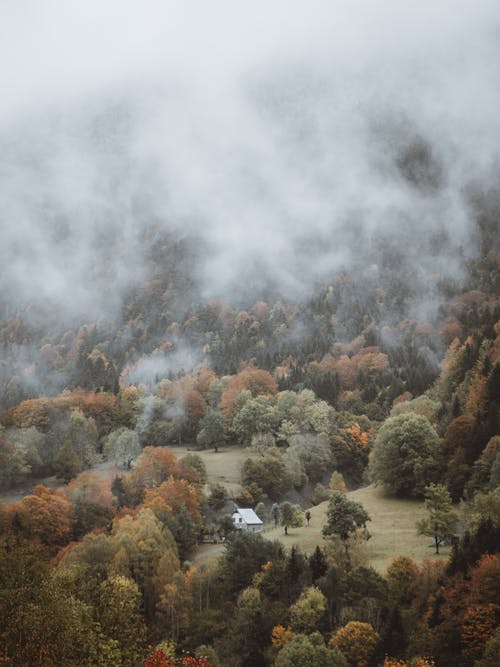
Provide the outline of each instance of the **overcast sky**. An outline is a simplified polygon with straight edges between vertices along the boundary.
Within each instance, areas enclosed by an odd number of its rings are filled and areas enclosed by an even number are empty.
[[[473,181],[487,187],[496,179],[500,131],[500,7],[497,1],[379,1],[170,2],[163,0],[32,0],[0,1],[0,227],[0,276],[4,297],[20,305],[46,297],[65,315],[103,315],[119,305],[123,291],[147,278],[140,233],[151,224],[200,237],[206,252],[194,270],[206,296],[237,293],[242,283],[260,286],[269,278],[288,296],[306,292],[318,277],[361,261],[372,274],[378,270],[375,246],[379,234],[393,235],[416,272],[434,271],[458,276],[461,254],[473,251],[472,223],[463,189]],[[431,173],[416,185],[401,168],[402,160],[414,144],[427,146]],[[437,255],[431,238],[440,229],[448,240]],[[111,291],[101,289],[104,281],[113,286]]]

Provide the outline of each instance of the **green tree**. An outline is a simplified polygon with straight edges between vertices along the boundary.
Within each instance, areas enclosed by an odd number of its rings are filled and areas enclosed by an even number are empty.
[[[323,478],[326,470],[332,465],[332,455],[328,437],[324,434],[317,435],[311,434],[301,434],[293,436],[289,439],[290,445],[287,451],[287,456],[290,457],[296,456],[301,464],[310,481],[317,481]]]
[[[8,434],[8,439],[13,443],[15,450],[21,454],[22,459],[29,468],[29,474],[36,476],[41,475],[43,470],[43,464],[40,453],[43,452],[45,436],[34,427],[28,428],[16,429],[9,429]]]
[[[319,632],[316,632],[310,635],[300,634],[293,636],[291,640],[285,644],[279,653],[275,662],[275,667],[296,667],[306,665],[326,667],[348,667],[348,664],[341,652],[334,648],[327,648]]]
[[[326,599],[322,592],[317,588],[313,586],[304,590],[295,604],[290,607],[291,624],[294,631],[301,633],[308,634],[319,629],[325,616],[326,608]]]
[[[165,585],[171,581],[174,575],[179,569],[178,549],[170,530],[162,525],[150,509],[145,508],[140,510],[136,517],[126,516],[114,522],[112,538],[115,559],[120,550],[126,557],[126,566],[125,571],[115,568],[117,574],[131,575],[141,591],[143,598],[143,606],[147,621],[151,620],[159,597]]]
[[[226,539],[230,534],[236,530],[234,524],[233,520],[231,515],[227,514],[222,516],[219,521],[217,525],[217,530],[220,536],[221,535]]]
[[[386,577],[389,593],[389,599],[394,606],[406,605],[410,603],[415,593],[419,570],[417,564],[409,557],[401,554],[392,560],[387,569]]]
[[[69,420],[67,436],[71,443],[78,458],[83,466],[87,467],[93,464],[97,461],[97,451],[98,433],[94,419],[85,417],[83,413],[78,410],[72,410]]]
[[[240,667],[251,667],[255,665],[261,665],[265,663],[263,637],[270,634],[269,619],[265,607],[265,601],[257,588],[249,587],[242,591],[238,597],[235,614],[230,627],[230,642],[231,652],[238,657]]]
[[[33,545],[28,543],[0,540],[0,616],[1,620],[0,653],[4,665],[64,665],[68,667],[78,667],[105,666],[95,658],[99,652],[104,652],[104,641],[93,622],[91,609],[68,593],[53,576],[48,564],[40,556]]]
[[[275,502],[273,504],[271,508],[271,515],[273,519],[276,528],[278,526],[279,516],[279,504]]]
[[[350,534],[359,528],[365,527],[370,518],[368,514],[361,504],[354,501],[349,500],[344,493],[338,491],[332,493],[327,510],[327,522],[322,531],[324,536],[337,535],[343,540],[346,540]]]
[[[216,483],[210,486],[210,495],[208,499],[208,505],[215,510],[220,510],[225,504],[227,500],[228,496],[227,490],[225,486],[219,483]]]
[[[342,540],[347,555],[348,553],[348,537],[360,528],[365,528],[367,522],[371,520],[368,514],[361,504],[348,499],[344,493],[337,491],[332,493],[327,510],[327,522],[322,530],[323,536],[327,537],[337,535]]]
[[[112,432],[106,439],[103,451],[106,458],[114,460],[118,464],[129,469],[133,461],[141,452],[139,437],[136,432],[124,427],[123,427]]]
[[[281,504],[279,510],[280,526],[281,524],[284,528],[285,535],[288,535],[288,527],[294,528],[303,526],[304,520],[302,511],[300,507],[287,501]]]
[[[347,492],[347,487],[344,480],[342,473],[336,470],[334,470],[330,479],[329,488],[334,491],[337,491],[345,493]]]
[[[234,531],[227,539],[225,552],[220,560],[220,570],[225,586],[229,593],[235,596],[244,588],[249,586],[255,573],[259,571],[264,564],[270,561],[283,560],[283,546],[278,542],[271,542],[263,539],[262,535],[240,531]]]
[[[291,480],[286,468],[281,452],[277,448],[273,448],[264,456],[257,459],[248,459],[244,462],[242,470],[242,482],[244,486],[250,486],[253,482],[259,487],[273,500],[278,500],[291,485]]]
[[[265,505],[263,502],[259,502],[256,506],[254,511],[260,519],[261,519],[264,523],[267,517],[267,513]]]
[[[99,588],[99,602],[97,611],[100,624],[105,634],[118,643],[121,653],[121,666],[126,667],[133,667],[139,663],[144,647],[145,629],[143,620],[141,616],[141,595],[137,585],[134,581],[124,576],[114,575],[102,583]]]
[[[391,493],[402,496],[418,496],[423,494],[425,486],[436,480],[439,474],[439,466],[437,462],[439,439],[435,431],[425,416],[408,413],[386,419],[379,432],[374,447],[370,463],[371,473],[376,484],[382,484]]]
[[[311,578],[314,583],[326,574],[328,567],[327,561],[324,553],[321,549],[319,545],[317,545],[314,551],[311,555],[308,560],[309,566],[311,573]]]
[[[188,481],[203,484],[207,482],[207,473],[205,464],[202,458],[198,454],[188,453],[179,460],[180,476]]]
[[[253,436],[262,433],[272,432],[276,424],[276,415],[271,400],[266,396],[261,395],[254,398],[248,399],[234,417],[233,422],[233,429],[241,442],[248,444],[251,442]]]
[[[226,426],[223,414],[218,410],[210,409],[201,419],[199,423],[200,429],[197,435],[197,443],[204,448],[214,448],[215,452],[217,452],[219,447],[223,445],[227,439]]]
[[[340,573],[339,589],[337,593],[340,605],[345,608],[350,617],[362,622],[369,623],[378,631],[381,629],[387,614],[388,588],[385,579],[371,567],[358,566]]]
[[[419,534],[433,537],[436,551],[439,555],[439,547],[441,543],[451,537],[457,524],[458,518],[452,507],[451,497],[445,486],[441,485],[432,484],[424,488],[425,496],[425,507],[428,512],[428,516],[417,522],[417,529]]]

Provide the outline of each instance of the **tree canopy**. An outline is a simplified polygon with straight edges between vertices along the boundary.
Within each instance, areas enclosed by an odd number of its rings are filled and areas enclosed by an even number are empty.
[[[391,493],[402,496],[423,496],[425,486],[437,480],[439,475],[438,453],[439,439],[437,434],[426,417],[412,413],[403,413],[386,420],[380,429],[376,439],[370,463],[371,474],[375,482],[382,485]]]

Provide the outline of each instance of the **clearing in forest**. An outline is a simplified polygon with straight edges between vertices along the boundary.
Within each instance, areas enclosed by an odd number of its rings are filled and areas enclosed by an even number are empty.
[[[239,490],[241,482],[241,470],[244,462],[252,453],[239,447],[234,447],[228,446],[221,448],[217,453],[212,449],[198,451],[187,447],[169,446],[169,448],[179,459],[189,453],[198,455],[203,461],[206,467],[208,484],[212,484],[219,483],[226,487],[229,492],[234,492]]]
[[[432,538],[417,535],[416,521],[426,515],[423,501],[399,499],[385,496],[381,488],[372,485],[348,493],[349,498],[362,504],[372,519],[366,526],[371,536],[367,544],[370,565],[383,574],[391,560],[398,555],[407,555],[420,563],[425,559],[447,559],[450,553],[450,547],[441,547],[439,556],[435,556]],[[301,528],[288,528],[288,536],[284,536],[282,527],[267,529],[264,535],[268,539],[277,539],[290,548],[294,543],[303,551],[310,554],[318,543],[321,547],[324,542],[321,531],[326,521],[326,512],[328,501],[310,509],[311,517],[309,528],[305,525]]]

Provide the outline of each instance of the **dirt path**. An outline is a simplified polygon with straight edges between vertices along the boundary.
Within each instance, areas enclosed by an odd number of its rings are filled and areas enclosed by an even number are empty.
[[[214,560],[223,552],[224,548],[224,544],[211,545],[205,544],[198,547],[198,548],[192,560],[198,564]]]

